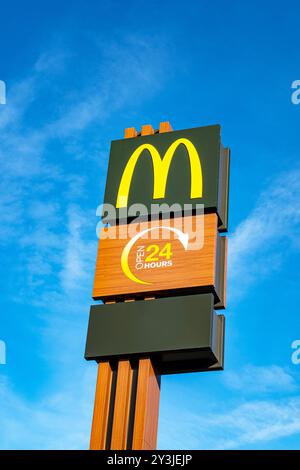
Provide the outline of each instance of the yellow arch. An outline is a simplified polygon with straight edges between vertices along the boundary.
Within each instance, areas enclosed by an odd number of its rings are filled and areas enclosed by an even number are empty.
[[[154,178],[153,199],[165,198],[167,179],[171,163],[177,148],[181,144],[185,146],[189,155],[191,176],[190,198],[193,199],[202,197],[203,184],[202,175],[202,170],[200,158],[194,145],[187,138],[181,138],[173,142],[167,150],[163,158],[162,159],[156,148],[150,144],[142,144],[135,150],[129,159],[125,168],[120,182],[116,206],[118,208],[127,207],[130,187],[134,170],[138,160],[144,150],[148,150],[152,159],[153,165]]]

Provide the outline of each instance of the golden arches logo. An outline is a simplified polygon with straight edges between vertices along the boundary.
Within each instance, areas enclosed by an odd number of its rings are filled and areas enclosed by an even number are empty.
[[[189,139],[181,138],[175,141],[171,144],[162,159],[157,149],[152,144],[142,144],[133,152],[128,161],[122,176],[117,197],[116,208],[122,208],[127,207],[130,187],[135,167],[139,158],[145,149],[149,151],[153,164],[154,180],[153,199],[157,199],[164,198],[166,189],[167,179],[171,163],[174,156],[175,152],[179,145],[184,145],[188,153],[190,163],[191,179],[190,198],[193,199],[202,197],[202,188],[203,184],[202,179],[202,170],[200,157],[195,147]]]

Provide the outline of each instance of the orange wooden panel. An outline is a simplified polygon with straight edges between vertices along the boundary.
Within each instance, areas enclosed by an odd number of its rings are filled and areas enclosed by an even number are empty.
[[[155,133],[154,129],[153,129],[152,125],[143,125],[142,127],[141,134],[142,136],[151,135]]]
[[[137,136],[137,132],[135,128],[133,127],[129,128],[127,128],[125,129],[124,138],[132,138]]]
[[[172,127],[170,123],[170,122],[166,121],[168,122],[161,122],[159,126],[159,133],[162,133],[169,132],[173,131]]]
[[[122,299],[148,293],[157,295],[165,291],[172,293],[181,288],[191,289],[206,286],[215,286],[217,275],[216,258],[218,234],[217,226],[218,222],[216,214],[207,214],[203,216],[190,216],[159,221],[136,224],[113,226],[102,230],[99,243],[94,282],[93,298],[117,298]],[[196,243],[199,233],[198,228],[203,231],[203,239]],[[185,244],[187,236],[189,236],[187,248]],[[167,227],[159,230],[158,226]],[[180,230],[175,232],[172,228]],[[199,242],[203,240],[203,246]],[[204,229],[202,224],[204,219]]]
[[[90,442],[90,450],[105,450],[107,429],[110,400],[112,377],[113,373],[109,362],[100,362],[98,366],[98,372],[95,396],[94,405],[94,409]]]
[[[158,422],[160,389],[160,381],[154,370],[151,359],[147,358],[139,359],[138,377],[135,414],[132,448],[134,450],[151,450],[156,449]]]
[[[127,442],[128,428],[129,415],[133,372],[129,360],[121,360],[118,364],[117,379],[115,399],[113,422],[111,441],[111,446],[109,447],[113,450],[125,450]]]
[[[224,237],[225,241],[225,251],[224,270],[224,278],[223,293],[223,297],[222,302],[224,306],[225,309],[226,305],[226,295],[227,277],[227,263],[228,245],[228,238],[226,237]]]

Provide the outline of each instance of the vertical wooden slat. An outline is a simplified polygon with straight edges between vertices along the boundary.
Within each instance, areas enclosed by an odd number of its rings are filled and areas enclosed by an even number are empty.
[[[159,125],[159,133],[162,133],[169,132],[173,131],[172,127],[170,123],[170,122],[166,121],[168,122],[161,122]]]
[[[227,263],[228,245],[228,239],[227,237],[223,237],[225,238],[225,246],[224,265],[224,276],[223,295],[223,301],[224,309],[226,306],[226,295],[227,277]]]
[[[113,450],[125,450],[126,448],[128,431],[128,422],[130,405],[133,371],[129,360],[120,360],[118,364],[117,379],[114,410],[112,434],[111,439],[111,444],[110,448]]]
[[[95,395],[94,408],[90,444],[90,450],[104,450],[105,448],[107,429],[110,400],[112,378],[113,372],[109,362],[100,362],[98,366],[98,371]]]
[[[151,135],[155,133],[154,128],[153,129],[152,125],[143,125],[141,131],[141,136]]]
[[[124,138],[132,138],[137,136],[137,132],[135,128],[133,127],[129,128],[127,128],[125,129]]]
[[[151,450],[156,449],[159,407],[160,389],[160,379],[155,372],[152,362],[150,358],[139,359],[138,380],[136,398],[136,403],[133,435],[132,450]]]

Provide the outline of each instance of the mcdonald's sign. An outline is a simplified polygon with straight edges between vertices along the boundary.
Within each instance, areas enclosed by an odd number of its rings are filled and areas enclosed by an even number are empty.
[[[170,206],[180,203],[181,207],[188,204],[192,211],[199,204],[203,204],[205,212],[216,212],[219,220],[219,231],[227,231],[228,193],[229,167],[229,150],[222,147],[219,125],[214,125],[139,137],[113,141],[111,147],[104,203],[112,205],[116,208],[115,220],[108,220],[112,223],[128,217],[125,209],[136,203],[144,204],[150,213],[153,204],[162,205],[160,212],[164,213],[164,202]]]
[[[126,128],[123,139],[112,141],[101,222],[96,229],[99,239],[92,296],[96,304],[91,305],[84,358],[98,362],[98,370],[90,449],[128,450],[155,449],[156,443],[161,375],[192,372],[223,370],[224,364],[225,316],[219,313],[226,305],[227,237],[219,232],[227,232],[229,171],[229,149],[222,146],[220,125],[216,125],[173,131],[169,122],[161,122],[157,130],[150,125],[143,125],[139,133],[134,127]]]

